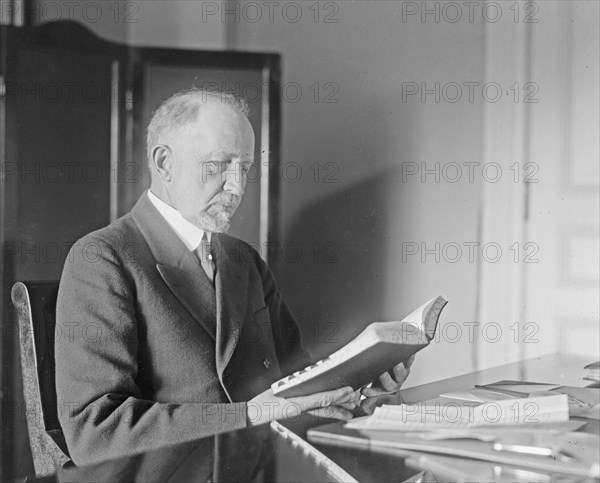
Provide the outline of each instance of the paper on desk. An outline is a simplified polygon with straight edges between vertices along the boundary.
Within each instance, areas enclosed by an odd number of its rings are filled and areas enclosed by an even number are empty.
[[[562,387],[558,384],[542,383],[523,381],[502,380],[494,383],[484,385],[492,389],[510,390],[528,394],[533,392],[542,391],[547,391]]]
[[[588,423],[576,420],[569,420],[563,422],[545,423],[523,424],[515,427],[515,425],[481,426],[477,426],[466,428],[435,428],[434,430],[418,431],[404,431],[400,434],[407,437],[417,437],[428,440],[459,439],[469,438],[484,441],[491,441],[500,438],[519,438],[524,435],[531,436],[536,435],[542,437],[550,437],[560,434],[570,433],[578,430]]]
[[[442,394],[440,397],[449,399],[482,403],[494,401],[499,401],[511,399],[514,399],[514,396],[497,393],[481,388],[475,388],[471,389],[459,391],[454,391]]]
[[[373,415],[354,422],[350,421],[345,427],[353,429],[371,429],[385,431],[410,430],[448,428],[464,428],[495,425],[516,425],[567,421],[569,417],[567,396],[563,394],[558,394],[553,396],[497,401],[477,405],[469,402],[449,401],[441,403],[439,398],[433,402],[428,402],[413,404],[404,404],[397,406],[383,406],[375,409]]]
[[[589,419],[600,420],[600,389],[596,388],[585,388],[569,386],[561,386],[555,389],[547,391],[542,391],[531,393],[531,396],[539,397],[550,396],[554,395],[558,393],[567,395],[568,399],[569,413],[571,417],[577,417]]]

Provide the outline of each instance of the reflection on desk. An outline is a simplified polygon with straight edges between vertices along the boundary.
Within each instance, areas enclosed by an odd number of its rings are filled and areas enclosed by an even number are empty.
[[[330,467],[318,464],[314,456],[269,425],[263,425],[217,435],[192,442],[171,446],[129,457],[112,460],[87,467],[65,467],[56,474],[59,482],[111,482],[123,481],[164,482],[168,481],[187,482],[229,482],[252,481],[258,482],[285,481],[325,482],[334,481]],[[326,448],[323,453],[340,466],[339,474],[348,473],[359,481],[382,482],[404,481],[419,471],[404,466],[403,458],[392,455],[373,454],[360,448],[341,451],[337,448]],[[308,428],[326,423],[331,420],[304,415],[293,421],[286,421],[286,426],[304,439]]]
[[[73,466],[61,469],[57,474],[58,482],[170,481],[224,481],[261,481],[332,481],[332,473],[316,461],[313,455],[269,425],[263,425],[218,435],[92,466],[78,468]],[[445,392],[461,390],[503,379],[522,379],[583,387],[587,383],[581,379],[582,368],[589,361],[577,356],[552,355],[456,377],[364,401],[357,416],[371,414],[376,406],[384,404],[400,404],[406,401],[416,402],[434,398]],[[400,482],[415,478],[421,469],[409,465],[401,455],[370,452],[366,447],[351,448],[314,444],[315,448],[340,467],[341,475],[345,472],[358,481],[381,482]],[[303,415],[293,421],[287,421],[283,424],[306,441],[306,433],[309,428],[322,425],[330,421],[308,415]],[[589,421],[584,431],[596,434],[600,431],[599,421]],[[513,480],[522,478],[516,475],[503,475]],[[425,461],[416,462],[421,465],[428,466]],[[531,479],[528,473],[525,479]]]

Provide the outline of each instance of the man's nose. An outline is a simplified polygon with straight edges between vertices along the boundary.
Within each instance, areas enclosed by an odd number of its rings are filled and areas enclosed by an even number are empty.
[[[225,180],[224,181],[223,189],[235,195],[240,197],[244,194],[246,182],[246,179],[242,164],[238,161],[234,161],[228,168],[224,173]]]

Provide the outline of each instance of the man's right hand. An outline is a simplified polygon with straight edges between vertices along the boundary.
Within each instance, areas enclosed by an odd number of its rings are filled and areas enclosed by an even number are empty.
[[[319,417],[347,420],[352,418],[352,413],[348,410],[356,406],[360,401],[360,391],[355,391],[350,387],[343,387],[335,390],[317,393],[311,395],[295,397],[285,399],[274,395],[271,388],[265,391],[246,403],[248,424],[255,425],[281,419],[293,419],[303,412],[308,412]]]

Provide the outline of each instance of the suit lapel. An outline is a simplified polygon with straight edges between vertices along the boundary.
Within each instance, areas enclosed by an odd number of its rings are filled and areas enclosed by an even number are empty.
[[[164,281],[173,293],[193,317],[202,325],[212,338],[216,340],[216,332],[213,322],[214,307],[216,303],[214,290],[198,263],[193,261],[186,261],[178,267],[174,267],[157,263],[156,267]]]
[[[133,218],[145,239],[156,261],[156,268],[164,281],[172,292],[197,322],[201,324],[213,339],[217,339],[216,331],[213,323],[216,303],[215,291],[194,254],[188,250],[151,202],[146,192],[140,199],[132,211]]]
[[[221,376],[229,361],[240,338],[244,322],[248,300],[248,266],[238,252],[232,253],[226,250],[221,237],[217,234],[213,234],[217,266],[215,282],[217,309],[217,331],[216,338],[217,370]]]

